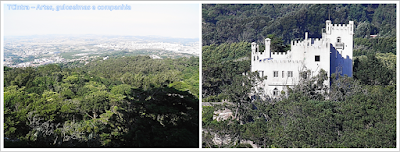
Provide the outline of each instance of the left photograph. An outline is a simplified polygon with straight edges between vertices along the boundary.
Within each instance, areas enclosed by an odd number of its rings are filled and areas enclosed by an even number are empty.
[[[166,3],[104,2],[2,2],[2,57],[4,91],[2,105],[2,141],[5,148],[100,148],[104,147],[119,148],[199,148],[199,88],[200,22],[200,5],[193,3]]]

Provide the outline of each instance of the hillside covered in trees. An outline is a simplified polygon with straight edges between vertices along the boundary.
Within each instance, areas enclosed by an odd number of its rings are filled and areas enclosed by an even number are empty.
[[[183,147],[190,148],[198,147],[199,140],[198,133],[199,123],[198,125],[199,110],[198,106],[199,86],[199,57],[171,59],[152,59],[147,56],[136,56],[132,57],[125,57],[111,58],[106,60],[100,59],[83,66],[69,65],[50,64],[36,68],[4,68],[4,125],[5,147],[143,147]]]
[[[202,117],[203,126],[202,141],[203,147],[213,148],[234,147],[255,147],[268,148],[283,147],[306,148],[391,148],[396,147],[396,15],[396,5],[375,4],[353,4],[349,5],[335,4],[326,5],[314,4],[254,4],[246,5],[204,4],[203,8],[202,91],[203,102]],[[280,51],[290,48],[289,41],[298,38],[303,38],[305,32],[309,32],[310,37],[321,37],[321,30],[325,25],[325,21],[330,16],[333,23],[346,23],[350,20],[355,20],[353,58],[353,77],[342,76],[335,74],[330,76],[331,85],[327,91],[327,86],[322,85],[328,78],[325,71],[320,71],[319,75],[303,80],[296,86],[276,99],[262,98],[254,90],[258,83],[266,78],[260,78],[256,72],[250,72],[251,42],[263,43],[264,38],[272,36],[279,40],[271,43],[271,48],[281,48],[272,51]],[[218,113],[228,109],[232,111],[231,117],[217,121]],[[371,39],[370,35],[379,35]],[[256,94],[251,98],[247,95]]]
[[[354,38],[364,38],[370,35],[378,35],[381,37],[396,37],[396,5],[392,4],[247,4],[243,5],[235,4],[230,5],[224,4],[202,4],[202,36],[203,46],[207,46],[213,44],[240,42],[254,42],[261,43],[270,33],[282,38],[286,45],[292,40],[298,38],[304,38],[304,33],[308,32],[310,37],[321,37],[321,29],[325,27],[325,21],[329,19],[335,24],[347,24],[349,20],[354,21],[356,27]]]

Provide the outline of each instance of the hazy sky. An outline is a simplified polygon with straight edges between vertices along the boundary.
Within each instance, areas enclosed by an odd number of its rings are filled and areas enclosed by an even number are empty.
[[[160,2],[156,3],[150,3],[114,2],[110,3],[100,2],[87,2],[83,3],[79,2],[47,3],[43,2],[39,3],[32,2],[22,3],[7,2],[9,3],[3,3],[4,19],[4,35],[7,36],[45,34],[94,34],[117,35],[125,35],[140,36],[153,35],[182,38],[200,38],[200,27],[199,4],[191,3],[185,4]],[[8,4],[27,5],[37,7],[38,4],[43,5],[43,4],[50,5],[54,8],[58,5],[88,5],[92,6],[109,5],[116,5],[127,4],[131,6],[131,10],[115,10],[111,11],[107,10],[64,10],[58,11],[29,9],[31,10],[9,10]]]

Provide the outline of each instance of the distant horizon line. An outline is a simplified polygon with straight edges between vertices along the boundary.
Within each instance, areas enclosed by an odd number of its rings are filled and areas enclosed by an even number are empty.
[[[62,36],[66,35],[71,36],[88,35],[105,36],[124,36],[141,37],[156,37],[169,38],[186,39],[199,39],[199,37],[194,38],[192,37],[174,37],[170,36],[154,35],[128,35],[112,34],[32,34],[28,35],[2,35],[5,37],[24,37],[35,36],[39,36],[56,35]]]

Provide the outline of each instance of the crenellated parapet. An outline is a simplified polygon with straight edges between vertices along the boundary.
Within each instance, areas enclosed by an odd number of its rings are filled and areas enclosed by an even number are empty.
[[[287,55],[287,52],[272,52],[272,55]]]
[[[348,24],[332,24],[333,27],[340,29],[340,28],[347,29],[348,28]]]
[[[329,46],[326,39],[318,38],[309,38],[309,39],[301,41],[293,41],[291,42],[292,46],[291,45],[292,50],[300,51],[304,51],[304,49],[311,50],[317,50],[319,49],[324,50],[329,47]]]
[[[348,34],[353,35],[354,33],[353,28],[354,30],[354,21],[349,21],[349,24],[331,24],[331,22],[332,21],[328,20],[326,22],[326,28],[324,30],[326,31],[322,33],[324,33],[329,35],[333,32],[332,31],[338,30],[336,31],[346,31]]]
[[[297,64],[303,62],[300,60],[264,60],[260,62],[267,63],[290,63]]]
[[[262,77],[267,75],[268,79],[262,84],[267,88],[263,91],[268,95],[275,97],[279,94],[280,91],[287,89],[287,86],[291,86],[297,83],[300,79],[302,70],[307,69],[311,71],[310,75],[312,76],[318,73],[318,71],[322,69],[326,71],[329,77],[331,73],[335,73],[337,68],[343,69],[341,74],[345,74],[352,77],[352,62],[353,40],[353,36],[354,22],[349,20],[349,24],[331,24],[331,20],[327,20],[325,28],[322,31],[322,38],[308,38],[308,32],[305,32],[304,39],[302,40],[293,40],[290,42],[291,46],[291,50],[284,52],[272,52],[270,48],[271,39],[267,38],[265,40],[265,50],[260,51],[257,44],[253,42],[252,45],[252,50],[251,71],[258,71]],[[326,85],[330,85],[329,81],[323,83]]]

